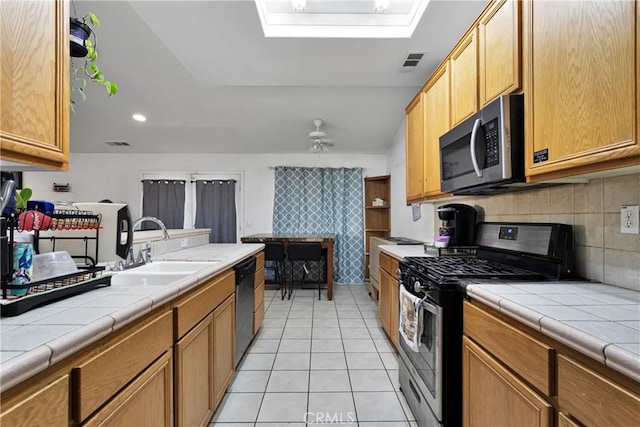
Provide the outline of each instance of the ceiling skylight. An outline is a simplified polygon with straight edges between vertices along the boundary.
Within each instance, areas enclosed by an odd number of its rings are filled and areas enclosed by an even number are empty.
[[[329,38],[410,38],[430,0],[286,0],[255,0],[265,37]]]

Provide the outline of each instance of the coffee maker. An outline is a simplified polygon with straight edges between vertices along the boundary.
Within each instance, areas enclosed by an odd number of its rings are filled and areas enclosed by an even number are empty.
[[[471,246],[475,244],[475,237],[477,214],[476,210],[472,206],[454,203],[441,206],[437,209],[438,216],[442,223],[439,232],[439,236],[450,236],[449,246]]]

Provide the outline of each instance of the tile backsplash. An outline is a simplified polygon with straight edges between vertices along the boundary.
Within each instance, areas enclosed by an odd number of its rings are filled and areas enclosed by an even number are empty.
[[[545,222],[555,222],[573,225],[577,274],[583,278],[640,291],[640,234],[620,234],[620,207],[626,205],[640,205],[640,173],[622,176],[592,180],[585,184],[569,184],[497,195],[469,197],[459,201],[476,207],[479,212],[479,220],[488,221]],[[440,222],[436,219],[436,233]]]

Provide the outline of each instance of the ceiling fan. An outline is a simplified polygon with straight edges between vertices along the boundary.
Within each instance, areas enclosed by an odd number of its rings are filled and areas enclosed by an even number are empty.
[[[331,140],[327,138],[327,134],[323,131],[320,130],[320,128],[325,122],[321,119],[314,119],[313,122],[314,126],[316,126],[316,130],[309,133],[309,138],[312,142],[312,146],[307,150],[314,153],[326,152],[329,150],[328,147],[332,147],[334,145]]]

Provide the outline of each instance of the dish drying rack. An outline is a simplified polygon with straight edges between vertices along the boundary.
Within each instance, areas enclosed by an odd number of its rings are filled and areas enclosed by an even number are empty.
[[[1,284],[0,317],[19,315],[33,308],[99,287],[110,286],[111,273],[105,274],[105,267],[96,267],[98,241],[101,218],[101,214],[95,214],[89,211],[69,210],[57,210],[50,214],[46,214],[49,223],[47,227],[38,230],[30,229],[26,226],[21,228],[20,224],[34,224],[34,216],[43,214],[35,211],[21,212],[23,220],[19,221],[19,215],[13,213],[6,219],[9,238],[6,247],[2,247],[2,253],[3,260],[8,267],[1,278]],[[72,258],[83,259],[90,266],[74,273],[23,284],[12,284],[13,268],[13,252],[14,232],[19,231],[34,231],[34,251],[39,254],[38,245],[40,238],[39,232],[47,230],[95,230],[95,236],[69,237],[45,237],[54,240],[55,249],[55,239],[84,240],[85,253],[81,255],[71,254]],[[92,258],[88,252],[88,240],[96,240],[96,253]],[[28,218],[32,214],[33,218]]]

